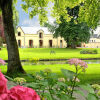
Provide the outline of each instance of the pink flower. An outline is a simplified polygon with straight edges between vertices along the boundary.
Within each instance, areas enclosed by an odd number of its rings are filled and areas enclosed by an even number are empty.
[[[5,93],[7,93],[7,80],[1,72],[0,73],[0,94]]]
[[[81,60],[76,58],[71,58],[73,59],[69,59],[68,62],[70,65],[81,66],[79,67],[84,67],[84,69],[88,67],[87,63]]]
[[[40,97],[38,95],[33,89],[21,86],[16,86],[10,89],[10,100],[40,100]]]
[[[20,86],[16,86],[12,88],[9,90],[7,88],[7,80],[1,72],[0,73],[0,100],[40,100],[40,98],[36,92],[32,89],[27,87]]]
[[[0,64],[5,65],[6,62],[4,60],[0,59]]]
[[[0,94],[0,100],[11,100],[9,97],[8,93],[2,93],[4,94]]]

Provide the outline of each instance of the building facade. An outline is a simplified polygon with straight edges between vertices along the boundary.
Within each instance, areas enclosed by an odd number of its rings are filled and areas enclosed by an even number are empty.
[[[54,48],[65,48],[67,45],[66,40],[65,42],[64,38],[58,37],[59,38],[54,38],[52,33],[49,32],[47,28],[41,27],[19,27],[17,28],[16,39],[19,47],[23,47],[36,48],[51,48],[49,47]]]
[[[82,47],[89,48],[100,48],[100,35],[98,34],[93,34],[90,39],[89,42],[90,43],[82,43]]]

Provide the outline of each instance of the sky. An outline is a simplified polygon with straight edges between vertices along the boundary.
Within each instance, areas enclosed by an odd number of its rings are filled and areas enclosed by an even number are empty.
[[[28,14],[26,13],[25,12],[21,7],[22,2],[20,1],[22,0],[18,0],[18,2],[16,8],[18,10],[19,14],[19,21],[18,26],[27,26],[25,27],[32,26],[39,27],[40,25],[38,20],[38,16],[34,16],[33,19],[30,19]],[[55,19],[49,15],[51,14],[49,12],[48,15],[49,22],[53,23],[53,22]]]
[[[18,26],[22,26],[29,27],[31,26],[36,27],[40,27],[39,21],[38,20],[38,16],[34,16],[33,19],[30,19],[28,14],[26,13],[25,12],[21,7],[22,2],[20,1],[22,0],[18,0],[18,2],[16,8],[18,10],[19,14],[19,21]],[[56,20],[54,18],[50,16],[50,11],[48,14],[48,19],[50,23],[52,23]],[[100,27],[99,27],[93,32],[96,34],[98,34],[99,33],[100,35]],[[50,6],[52,5],[51,3]]]

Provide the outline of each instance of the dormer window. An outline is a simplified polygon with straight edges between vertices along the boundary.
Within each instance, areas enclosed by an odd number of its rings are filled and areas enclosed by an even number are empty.
[[[43,34],[41,33],[39,33],[39,38],[43,38]]]
[[[18,32],[18,36],[21,36],[21,32]]]

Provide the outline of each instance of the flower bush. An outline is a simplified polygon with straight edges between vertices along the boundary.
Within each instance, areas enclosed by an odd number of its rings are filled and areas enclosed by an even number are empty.
[[[69,59],[68,62],[70,65],[74,65],[75,66],[71,66],[75,68],[75,72],[65,69],[61,69],[62,75],[60,78],[59,75],[55,73],[52,73],[52,70],[47,68],[42,71],[38,72],[34,75],[29,75],[32,79],[32,77],[34,78],[34,82],[30,83],[25,83],[27,81],[26,80],[22,78],[17,77],[12,81],[19,83],[17,84],[22,84],[23,86],[20,86],[20,85],[12,87],[9,91],[7,88],[7,80],[1,72],[0,73],[0,100],[40,100],[41,97],[41,100],[76,100],[76,98],[73,94],[75,93],[80,94],[87,100],[100,100],[100,98],[97,96],[100,96],[100,85],[92,85],[92,86],[88,84],[81,85],[77,84],[82,80],[79,80],[78,77],[79,73],[84,72],[85,72],[88,67],[87,63],[79,59],[73,58],[74,59]],[[87,96],[84,96],[84,95],[83,91],[80,90],[85,89],[88,91]],[[96,94],[95,91],[95,90],[98,90]],[[25,84],[24,85],[22,83],[24,82]],[[36,91],[36,92],[34,91],[35,89]],[[83,89],[78,89],[81,88]]]
[[[39,95],[40,95],[41,99],[42,100],[76,100],[76,97],[74,97],[73,93],[77,92],[75,93],[79,94],[78,93],[82,95],[83,97],[83,91],[80,91],[83,89],[78,89],[81,88],[88,90],[87,97],[84,96],[86,100],[91,100],[90,97],[92,98],[96,98],[93,100],[99,100],[93,89],[90,84],[79,85],[80,80],[78,78],[79,73],[85,72],[88,67],[87,63],[79,59],[74,58],[67,61],[70,65],[74,65],[75,66],[71,66],[75,68],[75,72],[73,72],[69,70],[65,69],[61,69],[61,71],[63,75],[62,76],[64,77],[59,77],[59,75],[55,73],[52,73],[52,70],[47,68],[42,71],[38,72],[34,75],[30,76],[34,78],[34,82],[30,83],[28,83],[25,85],[36,90]],[[76,88],[77,86],[78,88]],[[99,95],[99,92],[98,93]]]
[[[14,82],[18,83],[16,84],[22,85],[26,83],[26,80],[24,78],[16,77],[15,79],[14,77]]]
[[[1,72],[0,70],[0,100],[40,100],[40,98],[36,92],[32,89],[27,87],[19,86],[19,85],[14,87],[9,90],[7,88],[7,80]],[[2,60],[0,60],[0,63],[4,65],[6,63]]]

